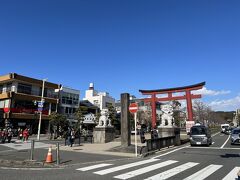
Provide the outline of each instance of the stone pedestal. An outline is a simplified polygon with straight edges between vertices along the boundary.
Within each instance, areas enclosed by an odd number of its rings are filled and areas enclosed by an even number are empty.
[[[95,127],[93,133],[94,143],[107,143],[113,141],[115,137],[115,131],[114,127]]]
[[[175,136],[174,142],[175,140],[175,145],[179,145],[181,144],[180,137],[180,128],[176,127],[158,127],[158,134],[160,138],[165,137]]]

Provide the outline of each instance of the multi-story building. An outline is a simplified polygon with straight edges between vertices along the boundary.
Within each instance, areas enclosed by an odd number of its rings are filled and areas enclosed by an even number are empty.
[[[106,108],[110,105],[113,105],[111,106],[115,107],[115,99],[108,94],[110,93],[104,92],[99,92],[95,90],[94,89],[94,84],[92,83],[91,82],[88,90],[86,90],[85,98],[83,98],[83,100],[87,100],[93,104],[94,105],[99,107],[100,109],[101,110]]]
[[[14,128],[22,127],[23,128],[28,127],[33,133],[37,133],[39,119],[38,106],[37,102],[41,100],[42,92],[42,88],[44,84],[44,92],[43,96],[44,100],[44,103],[42,111],[42,118],[41,133],[45,133],[47,131],[49,123],[49,116],[53,111],[57,111],[58,97],[58,93],[55,92],[56,89],[60,89],[61,85],[32,78],[24,76],[15,73],[11,73],[6,75],[0,76],[0,107],[3,111],[3,118],[0,123],[0,127],[2,127],[6,124],[10,124]]]
[[[74,122],[78,122],[77,121],[74,114],[79,107],[79,102],[80,92],[81,91],[77,90],[63,86],[61,89],[59,94],[60,94],[59,112],[60,113],[64,115],[66,115],[67,119],[70,123]]]

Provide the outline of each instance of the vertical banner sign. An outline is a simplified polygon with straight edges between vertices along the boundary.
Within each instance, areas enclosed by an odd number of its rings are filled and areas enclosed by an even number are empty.
[[[134,115],[135,129],[135,155],[137,158],[137,115],[138,107],[137,103],[131,103],[129,107],[130,114],[131,113],[135,114]]]
[[[191,128],[195,123],[194,121],[186,121],[186,132],[189,133]]]

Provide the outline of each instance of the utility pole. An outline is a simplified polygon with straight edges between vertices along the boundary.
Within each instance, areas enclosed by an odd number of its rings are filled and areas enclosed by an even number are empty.
[[[40,131],[41,127],[42,113],[44,101],[44,97],[43,99],[44,95],[45,81],[47,81],[47,79],[43,79],[42,88],[41,102],[40,100],[41,104],[41,105],[37,107],[40,108],[40,114],[39,118],[38,131],[37,139],[40,140]]]

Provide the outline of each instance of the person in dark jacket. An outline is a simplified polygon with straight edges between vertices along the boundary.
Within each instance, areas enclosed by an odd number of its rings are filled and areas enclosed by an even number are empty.
[[[70,146],[72,144],[71,139],[71,137],[72,131],[70,127],[68,127],[67,134],[66,133],[67,141],[67,145]]]

